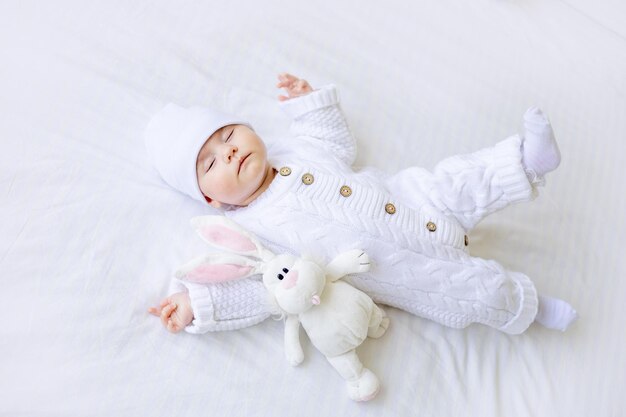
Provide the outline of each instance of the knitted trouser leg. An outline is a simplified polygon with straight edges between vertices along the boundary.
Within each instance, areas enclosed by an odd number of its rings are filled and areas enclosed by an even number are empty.
[[[529,182],[522,164],[521,144],[522,140],[517,134],[491,147],[470,154],[453,156],[445,159],[436,165],[432,172],[416,167],[406,169],[389,178],[387,185],[394,194],[399,195],[403,202],[416,209],[423,209],[430,206],[447,215],[456,218],[466,230],[470,230],[484,217],[513,203],[531,200],[534,196],[533,187]]]
[[[360,274],[350,278],[351,283],[371,296],[376,302],[392,306],[450,327],[461,328],[473,323],[481,323],[510,334],[518,334],[527,329],[536,317],[538,302],[536,289],[530,279],[522,273],[507,270],[496,261],[467,256],[454,260],[418,258],[406,260],[412,264],[410,271],[401,272],[392,266],[385,268],[385,273],[376,275]]]

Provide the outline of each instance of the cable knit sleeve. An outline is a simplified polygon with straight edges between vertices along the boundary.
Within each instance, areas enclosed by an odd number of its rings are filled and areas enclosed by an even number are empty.
[[[352,165],[356,157],[356,141],[351,132],[344,115],[340,108],[338,95],[335,85],[329,85],[304,96],[291,99],[280,103],[282,109],[293,121],[290,130],[295,136],[306,136],[315,138],[321,141],[341,160],[348,165]]]
[[[273,312],[266,290],[260,281],[251,279],[245,279],[238,281],[207,285],[184,283],[188,290],[194,315],[194,321],[184,329],[189,333],[198,334],[214,331],[236,330],[257,324],[269,317]]]

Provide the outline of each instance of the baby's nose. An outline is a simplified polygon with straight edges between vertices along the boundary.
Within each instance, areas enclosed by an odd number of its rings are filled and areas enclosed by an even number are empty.
[[[232,158],[238,150],[236,146],[228,144],[224,144],[225,148],[224,149],[224,158],[226,162],[230,162]]]

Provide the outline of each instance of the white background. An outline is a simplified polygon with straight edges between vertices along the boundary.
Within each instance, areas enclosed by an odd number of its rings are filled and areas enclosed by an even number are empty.
[[[111,0],[42,2],[2,1],[0,11],[0,301],[4,312],[0,328],[0,415],[197,416],[413,416],[618,416],[626,407],[625,302],[626,291],[625,226],[626,82],[626,7],[619,1],[562,0],[388,1],[193,2]],[[582,318],[565,334],[533,326],[521,336],[509,336],[480,325],[455,331],[390,308],[391,327],[383,339],[367,342],[359,351],[364,362],[378,374],[384,388],[374,401],[359,405],[348,400],[342,380],[306,341],[304,365],[292,369],[283,358],[281,323],[271,320],[243,331],[198,336],[168,334],[145,310],[165,295],[170,274],[177,266],[207,249],[187,225],[191,216],[208,213],[204,207],[167,188],[148,164],[141,133],[150,117],[167,102],[216,106],[246,116],[269,141],[279,137],[289,124],[274,105],[276,74],[284,70],[303,76],[316,87],[331,82],[339,86],[344,111],[359,142],[358,164],[394,170],[413,165],[431,167],[445,156],[477,150],[519,131],[523,110],[537,104],[550,115],[564,158],[537,200],[491,216],[470,234],[473,255],[496,259],[508,268],[529,274],[541,292],[571,301]]]

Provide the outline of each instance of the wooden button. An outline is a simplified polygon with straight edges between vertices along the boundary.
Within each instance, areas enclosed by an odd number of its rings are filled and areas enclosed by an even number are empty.
[[[396,209],[394,205],[390,203],[389,203],[385,205],[385,211],[389,214],[394,214],[396,213]]]
[[[314,181],[314,177],[312,174],[308,173],[307,173],[302,176],[302,182],[306,185],[311,185]]]
[[[465,235],[464,238],[464,245],[467,246],[468,246],[469,242],[469,239],[467,235]]]
[[[345,197],[349,197],[352,193],[352,191],[350,187],[343,185],[340,190],[340,194]]]
[[[429,221],[426,225],[427,229],[431,232],[435,232],[437,228],[436,224],[432,222]]]
[[[280,168],[279,172],[281,176],[286,176],[290,175],[292,171],[291,170],[289,167],[283,167],[281,168]]]

